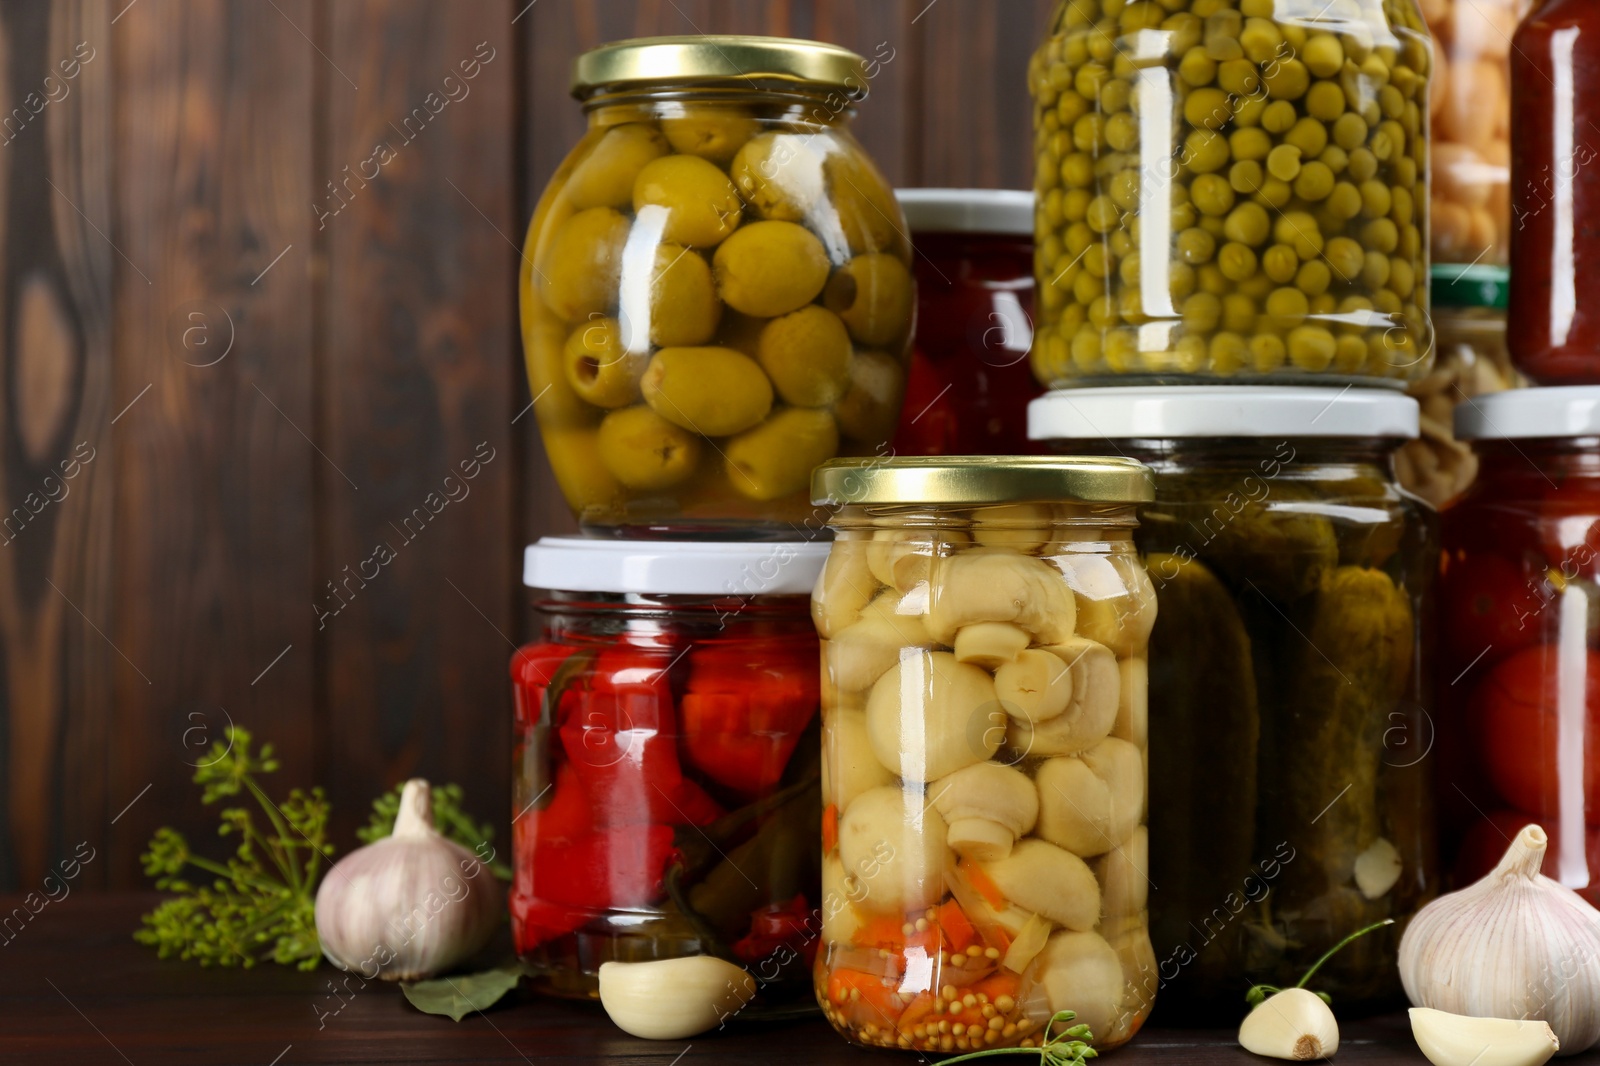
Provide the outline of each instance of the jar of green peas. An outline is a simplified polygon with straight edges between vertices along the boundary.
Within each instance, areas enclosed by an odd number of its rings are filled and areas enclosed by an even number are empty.
[[[1403,386],[1429,370],[1427,195],[1429,35],[1414,0],[1062,0],[1029,69],[1035,126],[1037,314],[1032,362],[1039,380],[1053,387],[1136,382],[1197,383],[1212,380]]]

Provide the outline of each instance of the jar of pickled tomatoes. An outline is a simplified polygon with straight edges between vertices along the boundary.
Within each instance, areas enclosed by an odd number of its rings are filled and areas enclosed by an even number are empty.
[[[1037,457],[952,457],[830,462],[813,474],[813,499],[838,507],[833,548],[813,596],[813,615],[823,643],[822,944],[815,966],[816,994],[833,1026],[855,1044],[937,1052],[1039,1046],[1053,1015],[1071,1009],[1101,1051],[1131,1039],[1149,1010],[1157,979],[1147,924],[1146,739],[1146,642],[1155,618],[1155,594],[1132,544],[1136,504],[1151,497],[1149,470],[1133,460]]]
[[[525,583],[538,591],[539,639],[517,650],[511,663],[515,710],[514,882],[510,900],[514,944],[541,992],[594,999],[602,962],[716,955],[748,968],[765,1004],[806,993],[815,950],[819,876],[815,836],[820,812],[818,646],[807,598],[827,554],[827,544],[664,542],[546,538],[526,551]]]
[[[1439,786],[1456,883],[1467,884],[1491,870],[1508,837],[1529,823],[1541,824],[1550,841],[1543,872],[1600,906],[1600,386],[1527,388],[1481,397],[1456,409],[1456,435],[1471,441],[1481,463],[1473,489],[1442,514],[1443,556],[1439,585],[1443,646],[1440,688],[1446,716],[1438,728],[1442,757]]]

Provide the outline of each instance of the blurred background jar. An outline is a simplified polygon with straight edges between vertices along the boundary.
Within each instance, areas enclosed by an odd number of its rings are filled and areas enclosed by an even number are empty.
[[[1115,384],[1120,377],[1172,383],[1223,378],[1294,382],[1401,384],[1426,374],[1433,349],[1427,311],[1428,34],[1414,0],[1244,0],[1238,5],[1063,0],[1029,70],[1035,120],[1039,368],[1046,385]]]
[[[1405,442],[1395,455],[1395,471],[1400,484],[1438,509],[1465,491],[1476,475],[1478,460],[1470,447],[1454,437],[1453,420],[1457,406],[1474,398],[1526,384],[1525,379],[1512,365],[1507,344],[1506,315],[1510,273],[1504,265],[1435,263],[1432,268],[1432,313],[1436,339],[1435,363],[1428,376],[1410,384],[1407,392],[1421,404],[1419,438]]]
[[[941,1052],[1039,1046],[1051,1014],[1070,1008],[1102,1051],[1130,1040],[1148,1013],[1157,981],[1147,928],[1145,649],[1156,603],[1131,541],[1137,503],[1150,497],[1149,471],[1124,458],[956,457],[830,462],[813,479],[816,502],[837,507],[836,538],[812,604],[823,647],[823,945],[816,967],[816,994],[833,1026],[855,1044]]]
[[[827,553],[826,544],[673,542],[548,537],[526,551],[525,583],[538,591],[539,638],[515,652],[511,665],[515,710],[512,926],[515,945],[542,992],[594,999],[601,963],[709,954],[735,961],[756,977],[763,1004],[808,995],[819,892],[818,642],[809,612],[809,594]]]
[[[900,409],[916,298],[903,219],[889,187],[847,129],[876,66],[834,45],[775,38],[697,37],[630,40],[585,53],[575,62],[574,91],[588,112],[589,130],[558,168],[535,209],[523,255],[521,306],[528,374],[545,448],[560,486],[586,532],[776,536],[811,514],[806,492],[811,467],[836,455],[874,454],[892,438]]]
[[[1063,453],[1116,451],[1149,465],[1156,481],[1156,500],[1142,509],[1136,537],[1160,607],[1149,640],[1150,796],[1151,929],[1161,982],[1156,1008],[1162,1020],[1233,1025],[1243,991],[1258,982],[1287,988],[1341,938],[1385,917],[1398,922],[1345,947],[1318,971],[1316,983],[1344,1009],[1370,1009],[1404,1002],[1393,960],[1405,922],[1436,893],[1438,881],[1431,777],[1433,588],[1439,561],[1434,512],[1394,484],[1391,459],[1398,444],[1417,435],[1417,403],[1387,390],[1212,386],[1081,389],[1047,394],[1030,408],[1030,433]]]
[[[1518,22],[1532,5],[1528,0],[1421,0],[1421,9],[1435,43],[1430,83],[1432,211],[1432,260],[1436,264],[1507,264],[1510,253],[1510,146],[1511,112],[1509,53]]]
[[[1457,431],[1480,455],[1480,475],[1469,493],[1441,515],[1444,553],[1439,584],[1443,641],[1439,687],[1446,700],[1439,730],[1443,755],[1438,788],[1446,814],[1446,843],[1458,886],[1486,874],[1517,830],[1530,823],[1541,824],[1551,841],[1542,872],[1600,905],[1600,550],[1600,387],[1527,388],[1483,398],[1457,411]]]
[[[893,443],[896,455],[1011,455],[1031,452],[1026,433],[1026,404],[1041,391],[1029,370],[1028,356],[1033,340],[1033,194],[1016,190],[915,188],[896,191],[915,247],[913,265],[918,295],[917,325],[902,419]]]

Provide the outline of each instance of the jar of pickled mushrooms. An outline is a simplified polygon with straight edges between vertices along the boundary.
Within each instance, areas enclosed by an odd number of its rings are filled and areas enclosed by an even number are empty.
[[[1128,1041],[1145,1021],[1156,982],[1147,920],[1146,741],[1146,643],[1155,619],[1155,594],[1134,549],[1135,504],[1151,497],[1149,470],[1128,458],[952,457],[830,462],[814,473],[814,501],[836,507],[835,542],[812,599],[813,617],[822,640],[823,802],[822,944],[815,969],[816,993],[830,1022],[853,1043],[934,1052],[1038,1046],[1052,1014],[1072,1009],[1102,1051]]]

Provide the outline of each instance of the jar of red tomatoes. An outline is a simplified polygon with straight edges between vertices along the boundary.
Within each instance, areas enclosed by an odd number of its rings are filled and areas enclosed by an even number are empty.
[[[515,706],[514,882],[510,904],[515,945],[542,992],[594,999],[601,963],[716,954],[748,968],[765,1003],[807,991],[815,952],[820,871],[815,836],[820,817],[819,646],[808,599],[828,544],[665,542],[547,538],[527,550],[524,579],[536,592],[539,639],[519,649],[510,662]]]
[[[1540,823],[1550,839],[1543,872],[1600,905],[1600,387],[1555,387],[1516,390],[1478,398],[1456,412],[1456,435],[1472,441],[1481,463],[1473,489],[1442,514],[1443,554],[1440,589],[1443,648],[1440,691],[1449,714],[1438,730],[1443,761],[1439,792],[1446,809],[1457,884],[1466,884],[1492,869],[1508,838],[1528,823]]]
[[[911,233],[918,298],[914,344],[903,415],[894,443],[897,455],[1007,455],[1033,452],[1026,435],[1026,405],[1042,391],[1030,371],[1028,356],[1033,342],[1033,197],[1030,191],[987,189],[918,188],[898,190],[897,195]]]

